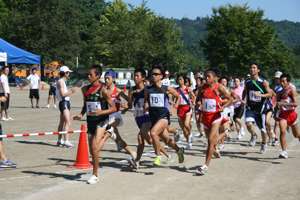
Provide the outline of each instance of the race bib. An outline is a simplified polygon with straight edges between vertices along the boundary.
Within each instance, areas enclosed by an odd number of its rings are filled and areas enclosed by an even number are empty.
[[[216,107],[217,103],[215,99],[202,99],[202,110],[205,112],[216,112]]]
[[[188,104],[182,96],[181,100],[180,105],[188,105]],[[189,99],[189,95],[187,94],[185,94],[186,99],[190,100]]]
[[[257,93],[261,94],[261,91],[257,91],[251,90],[249,92],[249,97],[250,101],[257,102],[261,102],[261,97],[259,97],[255,96],[255,92],[259,92]]]
[[[150,103],[150,107],[164,107],[164,94],[150,94],[150,99],[149,97]]]
[[[95,111],[96,106],[99,110],[101,110],[101,106],[100,102],[86,102],[86,111],[87,115],[96,115],[96,109]]]
[[[135,105],[135,110],[143,110],[144,100],[144,98],[140,98],[139,100]]]

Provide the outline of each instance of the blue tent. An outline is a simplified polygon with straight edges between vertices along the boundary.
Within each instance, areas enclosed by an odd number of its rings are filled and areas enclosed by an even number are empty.
[[[35,64],[40,65],[40,61],[41,59],[39,55],[36,55],[21,49],[7,42],[1,38],[0,39],[0,52],[6,52],[7,54],[7,63],[14,64]]]

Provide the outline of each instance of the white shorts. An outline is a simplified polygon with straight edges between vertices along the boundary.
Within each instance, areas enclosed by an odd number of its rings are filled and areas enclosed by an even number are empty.
[[[123,120],[121,114],[119,112],[115,112],[115,113],[109,115],[109,121],[116,119],[120,119],[120,122],[118,126],[119,127],[123,125]]]

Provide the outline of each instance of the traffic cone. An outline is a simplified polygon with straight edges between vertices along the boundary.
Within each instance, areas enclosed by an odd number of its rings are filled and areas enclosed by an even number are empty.
[[[126,85],[124,85],[124,92],[126,92]]]
[[[23,83],[21,83],[21,88],[19,89],[23,90]]]
[[[44,90],[44,83],[42,86],[42,90]]]
[[[85,126],[83,123],[81,126],[81,131],[80,135],[78,148],[77,153],[76,161],[74,165],[70,166],[66,166],[69,168],[76,168],[85,169],[89,169],[93,167],[89,161],[89,155],[88,151],[86,135]]]

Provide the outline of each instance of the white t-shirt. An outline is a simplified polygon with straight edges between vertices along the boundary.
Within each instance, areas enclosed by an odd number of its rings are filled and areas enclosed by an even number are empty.
[[[192,82],[191,86],[190,86],[192,90],[196,89],[196,79],[192,78],[191,81]]]
[[[10,93],[8,81],[7,75],[3,74],[1,76],[1,82],[0,93],[4,93],[4,91],[2,87],[2,83],[4,83],[4,85],[6,93]]]
[[[31,89],[38,89],[38,81],[40,80],[38,75],[36,74],[34,75],[32,74],[28,76],[27,79],[28,80],[30,81],[30,85],[32,86]]]
[[[169,86],[170,84],[170,80],[165,78],[161,81],[162,83],[162,85],[166,85]]]

